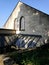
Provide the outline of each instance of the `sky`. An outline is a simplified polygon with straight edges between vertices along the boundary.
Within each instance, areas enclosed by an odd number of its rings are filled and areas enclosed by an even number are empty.
[[[14,8],[18,2],[19,0],[0,0],[0,28],[2,28],[5,23],[10,15]],[[21,1],[37,9],[49,15],[49,0],[20,0]]]

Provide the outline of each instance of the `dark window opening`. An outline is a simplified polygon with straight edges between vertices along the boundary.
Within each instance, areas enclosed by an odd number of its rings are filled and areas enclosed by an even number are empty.
[[[25,19],[23,15],[20,19],[20,29],[19,27],[20,31],[25,31]]]

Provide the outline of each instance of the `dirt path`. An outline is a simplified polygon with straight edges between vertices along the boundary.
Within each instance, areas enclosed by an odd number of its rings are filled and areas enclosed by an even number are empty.
[[[0,65],[4,65],[3,60],[4,59],[6,55],[2,54],[0,54]],[[13,65],[17,65],[19,64],[14,63]]]
[[[3,63],[4,55],[2,54],[0,54],[0,65],[5,65]]]

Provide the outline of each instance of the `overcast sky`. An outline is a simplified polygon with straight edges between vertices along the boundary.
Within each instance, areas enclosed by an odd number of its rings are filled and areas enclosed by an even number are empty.
[[[19,0],[0,0],[0,27],[3,27],[4,24],[10,15],[16,5]],[[35,8],[48,14],[49,14],[49,0],[20,0],[23,2]]]

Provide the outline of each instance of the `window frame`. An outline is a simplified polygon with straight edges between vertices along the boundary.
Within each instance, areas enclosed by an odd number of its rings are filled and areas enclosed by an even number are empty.
[[[25,31],[25,20],[24,16],[21,16],[20,20],[20,24],[19,29],[21,31]],[[24,18],[24,22],[23,26],[24,24],[24,29],[21,29],[22,25],[21,27],[22,19],[23,17]]]

